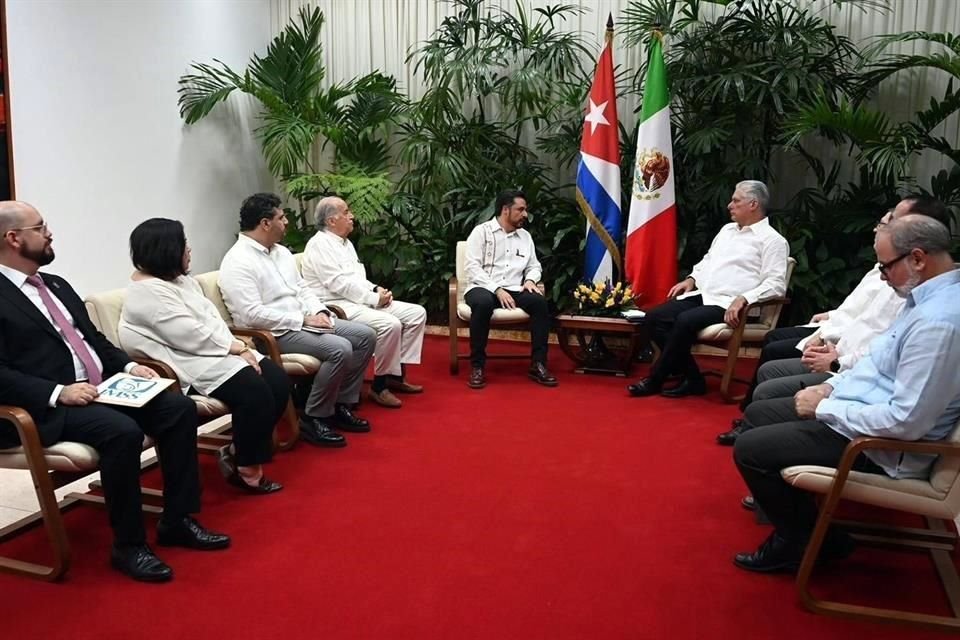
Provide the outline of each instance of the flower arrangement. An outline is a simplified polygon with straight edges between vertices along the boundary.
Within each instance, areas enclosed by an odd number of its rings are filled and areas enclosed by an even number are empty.
[[[608,280],[596,283],[582,283],[574,289],[573,296],[577,303],[577,313],[581,315],[604,316],[615,316],[624,310],[636,308],[633,291],[630,286],[620,282],[613,284]]]

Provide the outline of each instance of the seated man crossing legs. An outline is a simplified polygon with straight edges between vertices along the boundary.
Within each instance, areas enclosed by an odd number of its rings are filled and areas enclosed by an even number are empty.
[[[672,288],[669,293],[671,300],[647,312],[646,319],[653,340],[660,349],[660,357],[653,365],[650,376],[627,387],[631,396],[647,396],[659,393],[667,397],[705,394],[706,389],[704,380],[690,351],[700,331],[710,325],[725,322],[735,328],[743,306],[765,299],[784,295],[788,252],[789,248],[785,239],[770,226],[766,213],[769,197],[768,189],[762,182],[749,180],[738,183],[727,207],[733,221],[723,227],[714,239],[708,252],[694,268],[689,277]],[[680,384],[672,389],[662,389],[670,375],[682,376]]]

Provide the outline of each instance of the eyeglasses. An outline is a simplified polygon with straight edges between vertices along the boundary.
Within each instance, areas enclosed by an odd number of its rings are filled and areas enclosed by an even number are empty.
[[[887,275],[890,268],[898,262],[911,255],[912,251],[909,251],[887,262],[878,262],[876,266],[882,275]]]
[[[39,230],[43,235],[48,231],[47,223],[43,222],[40,224],[26,227],[14,228],[10,230],[18,231]]]

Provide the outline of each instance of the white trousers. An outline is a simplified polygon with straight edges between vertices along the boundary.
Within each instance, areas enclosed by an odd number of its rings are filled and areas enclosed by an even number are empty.
[[[375,364],[374,375],[401,375],[401,364],[420,364],[423,338],[427,314],[424,308],[420,305],[398,301],[394,301],[388,306],[376,309],[350,302],[339,301],[331,302],[343,310],[348,320],[364,324],[372,328],[376,334],[376,344],[374,352]]]

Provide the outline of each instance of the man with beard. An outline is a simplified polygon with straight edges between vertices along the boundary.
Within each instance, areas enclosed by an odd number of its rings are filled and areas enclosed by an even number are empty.
[[[789,405],[778,404],[756,413],[758,427],[742,434],[735,443],[734,461],[758,504],[776,529],[754,553],[738,553],[733,562],[743,569],[760,572],[795,571],[816,521],[817,508],[812,495],[787,484],[780,476],[781,469],[796,465],[836,466],[850,441],[863,435],[911,441],[939,441],[949,435],[960,416],[960,343],[960,276],[950,255],[951,237],[947,227],[931,217],[909,214],[878,230],[875,245],[879,270],[885,282],[907,301],[901,314],[886,332],[871,342],[869,355],[860,359],[856,365],[825,382],[799,391]],[[927,478],[935,456],[869,449],[856,462],[853,469],[898,478]],[[853,549],[848,536],[831,529],[823,546],[824,559],[843,557]],[[774,400],[754,401],[752,408]]]
[[[513,190],[504,192],[497,196],[494,207],[496,217],[475,227],[468,237],[465,266],[466,276],[465,302],[470,308],[471,373],[468,383],[469,388],[480,389],[486,385],[484,370],[490,321],[496,308],[513,309],[520,308],[530,316],[531,334],[531,364],[527,376],[539,384],[546,386],[557,386],[557,379],[547,371],[547,343],[550,319],[547,305],[540,287],[542,272],[531,235],[524,229],[528,219],[527,201],[524,192]]]
[[[139,581],[160,582],[172,579],[172,570],[148,547],[141,513],[140,456],[144,433],[156,440],[163,478],[164,511],[157,528],[157,544],[205,550],[223,549],[230,545],[229,537],[206,530],[189,515],[201,509],[196,443],[197,417],[195,403],[181,394],[163,393],[139,409],[95,404],[98,383],[121,371],[148,378],[156,375],[151,369],[136,364],[95,329],[78,295],[64,279],[37,270],[53,261],[52,235],[38,211],[27,203],[6,201],[0,205],[0,403],[24,408],[36,423],[41,443],[47,447],[59,441],[79,442],[95,449],[99,455],[101,479],[115,539],[111,552],[111,566]],[[12,424],[0,421],[0,449],[17,446],[20,438]]]

